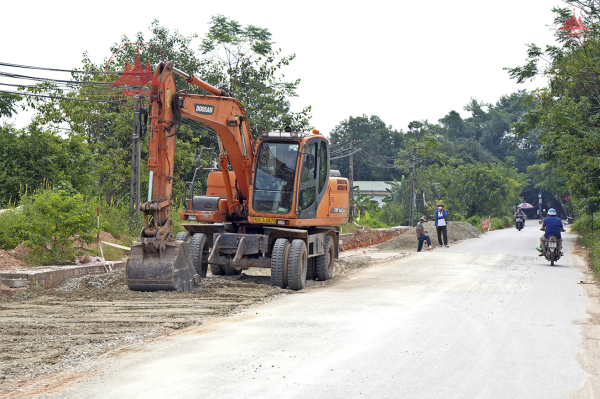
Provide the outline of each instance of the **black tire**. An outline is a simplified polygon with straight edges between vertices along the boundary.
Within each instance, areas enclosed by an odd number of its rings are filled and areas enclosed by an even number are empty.
[[[291,244],[286,238],[280,238],[275,241],[272,252],[271,263],[271,285],[275,287],[286,288],[288,283],[287,280],[287,272],[288,260]]]
[[[219,275],[225,275],[225,271],[223,269],[221,265],[210,264],[211,274],[216,276]]]
[[[207,240],[205,234],[201,233],[195,233],[191,238],[190,243],[190,247],[192,255],[193,262],[197,273],[201,278],[205,278],[207,274],[208,264],[202,262],[203,255],[207,256],[209,252]]]
[[[554,251],[552,251],[554,250],[550,251],[550,262],[551,266],[554,266],[554,260],[555,262],[554,255]]]
[[[324,243],[324,254],[317,256],[315,261],[316,267],[316,272],[317,278],[321,281],[330,280],[333,276],[334,264],[335,258],[334,243],[333,239],[330,235],[326,235]]]
[[[184,242],[188,240],[190,236],[189,232],[179,232],[181,233],[177,233],[175,237],[175,240],[181,241],[185,241]]]
[[[229,265],[221,265],[222,269],[225,275],[240,275],[242,272],[242,270],[238,270],[234,268]]]
[[[292,241],[292,242],[288,259],[288,287],[293,290],[302,290],[306,284],[306,279],[308,258],[308,254],[305,242],[299,238]]]

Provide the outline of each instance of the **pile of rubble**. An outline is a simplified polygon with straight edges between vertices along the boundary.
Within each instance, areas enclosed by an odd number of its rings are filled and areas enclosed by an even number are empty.
[[[382,251],[400,251],[404,252],[411,251],[416,251],[418,243],[416,236],[416,229],[414,228],[405,233],[378,245],[377,248]],[[481,234],[477,229],[467,222],[449,222],[447,229],[449,243],[477,237]],[[427,222],[423,225],[432,241],[432,245],[437,245],[437,235],[435,225],[433,222]]]

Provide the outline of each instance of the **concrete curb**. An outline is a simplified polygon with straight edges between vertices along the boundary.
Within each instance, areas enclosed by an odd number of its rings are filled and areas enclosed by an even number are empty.
[[[66,279],[76,277],[80,277],[85,275],[104,274],[114,269],[123,268],[127,265],[125,261],[108,261],[101,264],[65,266],[50,266],[0,272],[0,278],[3,284],[11,288],[21,288],[37,286],[45,288],[53,288],[57,286]]]

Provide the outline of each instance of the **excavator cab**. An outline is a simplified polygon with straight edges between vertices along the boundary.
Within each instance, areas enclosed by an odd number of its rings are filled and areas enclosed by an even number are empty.
[[[299,143],[281,142],[272,142],[266,141],[261,143],[258,153],[258,159],[254,184],[253,209],[260,213],[279,214],[288,214],[292,208],[294,198],[294,186],[296,178],[296,168],[298,161]]]

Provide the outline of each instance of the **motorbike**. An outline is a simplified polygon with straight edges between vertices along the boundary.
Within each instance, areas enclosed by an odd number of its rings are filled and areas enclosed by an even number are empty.
[[[516,217],[515,218],[515,226],[520,232],[524,227],[524,220],[522,217],[518,216]]]
[[[558,249],[558,245],[559,241],[558,237],[554,235],[550,235],[546,244],[547,248],[546,254],[545,256],[546,260],[550,261],[551,266],[554,266],[554,263],[558,261],[561,257],[561,253]]]

